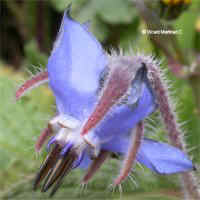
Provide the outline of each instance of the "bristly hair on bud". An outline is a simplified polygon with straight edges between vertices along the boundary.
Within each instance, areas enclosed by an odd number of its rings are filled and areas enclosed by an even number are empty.
[[[83,128],[82,135],[85,135],[92,128],[97,125],[98,122],[102,120],[102,119],[113,106],[118,103],[122,100],[122,98],[126,96],[131,86],[131,84],[135,77],[138,70],[141,66],[139,65],[134,65],[133,58],[129,56],[115,56],[108,65],[108,70],[109,72],[107,76],[104,84],[101,90],[101,94],[100,94],[98,103],[95,110],[86,123]]]
[[[29,91],[47,82],[48,82],[48,75],[47,71],[43,71],[41,72],[40,72],[32,77],[32,78],[28,80],[17,89],[16,94],[16,100],[18,100],[23,96]]]

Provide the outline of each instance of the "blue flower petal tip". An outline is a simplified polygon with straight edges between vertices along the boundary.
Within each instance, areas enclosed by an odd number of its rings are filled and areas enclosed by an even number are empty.
[[[79,118],[84,116],[84,110],[91,110],[97,98],[97,92],[99,85],[99,77],[101,73],[104,69],[107,64],[107,58],[100,44],[96,39],[88,30],[85,24],[81,24],[71,18],[69,14],[69,9],[65,13],[63,17],[60,29],[51,54],[48,61],[48,67],[49,84],[56,98],[57,107],[59,111],[66,114],[70,114],[74,116]]]
[[[137,160],[142,164],[149,168],[155,172],[161,174],[170,174],[183,172],[188,171],[196,169],[195,168],[191,160],[189,159],[188,158],[186,154],[177,148],[174,147],[165,143],[159,142],[152,140],[148,139],[144,139],[143,143],[142,144],[138,153]]]

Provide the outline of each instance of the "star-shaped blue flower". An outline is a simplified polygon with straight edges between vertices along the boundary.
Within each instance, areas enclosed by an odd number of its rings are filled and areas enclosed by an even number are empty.
[[[131,159],[132,154],[136,149],[135,160],[144,165],[153,171],[160,174],[169,174],[187,171],[193,169],[193,164],[182,151],[168,144],[149,139],[143,137],[141,128],[141,136],[139,142],[138,149],[134,147],[134,131],[142,121],[156,110],[157,106],[154,92],[149,81],[148,70],[143,62],[135,57],[119,55],[106,55],[97,39],[88,31],[89,27],[85,24],[80,24],[71,18],[68,10],[63,17],[60,29],[47,65],[49,85],[52,90],[56,100],[58,115],[50,121],[49,126],[53,135],[47,145],[50,152],[47,158],[44,162],[35,180],[35,189],[41,180],[48,174],[42,189],[44,192],[54,184],[55,184],[51,194],[53,195],[57,189],[63,177],[72,169],[80,167],[88,170],[83,180],[86,184],[107,157],[115,154],[124,156],[129,162],[125,162],[124,171],[122,170],[121,174],[116,184],[120,183],[127,175],[130,169]]]

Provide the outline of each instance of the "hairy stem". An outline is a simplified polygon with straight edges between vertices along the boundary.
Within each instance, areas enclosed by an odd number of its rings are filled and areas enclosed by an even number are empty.
[[[136,159],[136,156],[142,141],[144,134],[144,127],[143,122],[139,122],[136,128],[136,133],[134,132],[132,132],[132,139],[129,150],[126,157],[122,168],[119,176],[118,176],[114,182],[114,186],[119,185],[129,174],[130,173],[134,163],[135,163]]]
[[[34,76],[30,79],[26,81],[23,85],[22,84],[16,92],[16,100],[19,100],[24,94],[25,96],[25,93],[38,86],[42,84],[47,82],[48,80],[48,72],[46,71],[42,71],[44,72],[41,72]]]
[[[88,182],[94,175],[102,165],[109,156],[110,156],[110,152],[106,151],[101,151],[98,157],[93,161],[88,170],[86,174],[83,178],[82,182],[83,184],[87,184]]]
[[[185,146],[184,139],[182,133],[182,132],[177,121],[176,113],[174,111],[170,102],[168,91],[164,83],[162,82],[159,70],[154,66],[150,64],[149,65],[148,67],[150,71],[151,83],[151,84],[154,90],[159,108],[169,137],[170,142],[175,146],[179,148],[184,151],[186,151]],[[182,174],[182,180],[184,188],[184,192],[188,193],[189,198],[193,198],[196,200],[200,199],[200,193],[197,187],[197,183],[195,179],[194,180],[193,172],[186,172]]]
[[[53,133],[52,128],[50,124],[51,123],[49,123],[47,128],[44,129],[38,138],[35,145],[35,150],[36,152],[40,152],[41,149],[43,145],[46,141]]]

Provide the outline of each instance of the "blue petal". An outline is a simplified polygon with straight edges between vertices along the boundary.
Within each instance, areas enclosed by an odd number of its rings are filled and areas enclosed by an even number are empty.
[[[73,165],[73,169],[77,168],[78,167],[79,167],[82,162],[85,162],[84,157],[84,152],[80,152],[82,153],[78,156],[78,159],[74,161]]]
[[[107,142],[103,143],[101,146],[102,149],[105,150],[110,151],[114,153],[126,154],[128,152],[128,148],[130,143],[130,139],[131,138],[127,137],[116,136],[116,137],[112,139]]]
[[[144,139],[144,140],[141,146],[137,155],[137,159],[139,162],[157,173],[162,174],[169,174],[187,171],[193,169],[194,167],[192,163],[182,151],[176,148],[165,143],[159,142],[149,139]]]
[[[87,169],[90,165],[92,162],[92,160],[90,158],[88,153],[86,151],[83,155],[83,157],[78,167],[78,168]]]
[[[142,142],[142,143],[137,155],[137,161],[144,165],[153,171],[160,174],[170,174],[182,172],[194,169],[194,167],[191,160],[189,160],[184,152],[168,144],[145,138]],[[125,155],[128,151],[128,146],[129,148],[130,141],[129,137],[116,137],[116,138],[102,145],[102,149],[117,153],[120,153]]]
[[[57,107],[59,112],[70,115],[79,119],[83,119],[85,114],[90,113],[91,110],[97,99],[96,92],[99,86],[99,75],[103,70],[107,63],[106,58],[100,44],[91,33],[88,32],[85,26],[77,22],[70,18],[67,12],[65,12],[59,32],[50,57],[48,61],[48,73],[50,82],[50,86],[53,91],[56,98]]]
[[[131,106],[126,104],[118,106],[115,107],[112,111],[110,115],[106,116],[104,120],[101,123],[95,130],[96,134],[98,135],[101,140],[105,140],[106,138],[110,138],[115,137],[118,135],[124,135],[129,134],[132,129],[134,128],[137,123],[145,118],[151,114],[156,108],[155,100],[154,96],[151,91],[147,85],[147,83],[143,83],[145,84],[142,84],[142,94],[138,101],[136,105]]]

